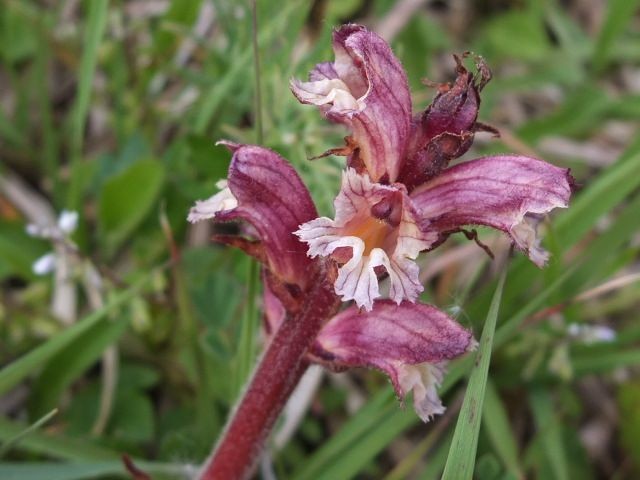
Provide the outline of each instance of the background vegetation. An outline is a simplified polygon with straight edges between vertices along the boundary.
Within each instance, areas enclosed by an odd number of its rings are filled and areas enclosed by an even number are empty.
[[[186,477],[207,455],[259,349],[259,298],[252,295],[249,261],[237,252],[209,243],[210,226],[186,224],[186,213],[194,200],[210,196],[226,173],[230,154],[212,143],[219,138],[255,142],[255,117],[251,14],[248,3],[226,0],[0,1],[0,435],[0,479],[120,478],[125,472],[119,459],[124,451],[158,479]],[[495,75],[484,91],[480,119],[501,129],[500,140],[480,134],[467,158],[499,151],[531,154],[572,169],[581,187],[570,208],[546,222],[546,247],[554,254],[548,269],[538,270],[518,254],[507,263],[508,243],[488,232],[480,232],[498,258],[493,262],[474,244],[458,237],[422,259],[427,300],[447,310],[481,336],[501,266],[508,270],[499,306],[489,375],[470,382],[473,396],[486,387],[479,434],[477,456],[471,458],[477,479],[556,478],[637,478],[640,474],[639,282],[640,216],[640,33],[637,0],[321,1],[258,2],[265,144],[289,159],[301,173],[323,213],[330,213],[343,161],[331,157],[309,163],[308,158],[340,144],[345,131],[324,122],[314,109],[299,105],[288,90],[289,77],[304,77],[315,62],[331,59],[331,27],[350,21],[364,23],[387,36],[406,67],[417,104],[425,107],[435,93],[419,80],[448,81],[454,77],[451,53],[472,50],[484,56]],[[470,369],[468,360],[453,365],[442,391],[448,413],[424,426],[410,408],[399,407],[388,382],[377,372],[355,371],[340,375],[316,374],[302,390],[303,417],[298,421],[291,407],[261,466],[262,479],[436,479],[443,471]],[[72,236],[76,249],[26,234],[26,224],[53,224],[64,209],[80,212],[79,226]],[[41,277],[32,272],[33,262],[54,247],[57,271]],[[617,333],[611,342],[598,338],[597,331],[569,325],[610,326]],[[469,423],[465,438],[476,438]]]

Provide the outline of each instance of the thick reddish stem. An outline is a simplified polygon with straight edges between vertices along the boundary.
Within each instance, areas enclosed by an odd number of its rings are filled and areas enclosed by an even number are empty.
[[[254,372],[247,389],[238,404],[217,446],[203,468],[199,478],[203,480],[231,480],[248,478],[252,472],[265,440],[280,412],[307,367],[304,355],[316,337],[320,329],[329,317],[335,313],[339,304],[332,285],[325,280],[321,280],[309,292],[303,309],[297,316],[287,316],[277,331]]]

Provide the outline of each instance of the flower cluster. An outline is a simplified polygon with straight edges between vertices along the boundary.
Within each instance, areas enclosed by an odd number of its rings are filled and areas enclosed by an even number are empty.
[[[350,132],[345,146],[326,152],[347,156],[347,165],[335,203],[335,218],[319,218],[308,191],[293,168],[276,153],[262,147],[223,142],[233,153],[228,179],[220,184],[221,191],[207,200],[197,202],[189,214],[189,221],[212,219],[217,222],[240,220],[246,222],[242,235],[216,237],[221,241],[241,248],[264,263],[266,329],[273,334],[289,314],[304,308],[305,294],[320,277],[332,279],[336,295],[346,302],[355,302],[327,321],[307,354],[309,359],[333,368],[372,367],[387,372],[400,398],[412,391],[417,414],[424,420],[445,411],[435,391],[442,379],[446,362],[475,347],[472,334],[433,306],[416,302],[422,288],[416,256],[441,244],[450,235],[468,225],[486,225],[505,232],[540,267],[549,256],[542,248],[535,228],[542,215],[555,208],[567,206],[573,184],[568,171],[533,158],[510,155],[491,156],[449,166],[449,162],[468,151],[476,131],[491,129],[477,122],[480,92],[490,77],[489,69],[478,59],[476,75],[469,72],[457,57],[457,77],[453,85],[440,85],[436,97],[426,110],[414,115],[405,71],[384,40],[360,25],[346,25],[333,32],[334,61],[316,65],[306,82],[292,80],[291,89],[301,103],[316,105],[328,120],[344,125]]]

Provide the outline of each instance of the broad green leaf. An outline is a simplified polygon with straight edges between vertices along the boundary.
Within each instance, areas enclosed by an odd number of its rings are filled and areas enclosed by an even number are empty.
[[[147,159],[138,162],[105,183],[99,197],[98,216],[101,233],[105,235],[104,244],[112,250],[118,247],[133,231],[149,212],[155,203],[160,192],[164,180],[165,172],[162,164],[152,159]]]
[[[471,479],[473,474],[486,386],[496,324],[507,271],[506,267],[501,276],[488,313],[474,365],[469,380],[466,393],[456,427],[443,475],[443,480],[460,480]]]

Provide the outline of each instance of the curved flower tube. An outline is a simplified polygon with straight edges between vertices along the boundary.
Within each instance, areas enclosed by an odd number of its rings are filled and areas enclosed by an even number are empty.
[[[346,125],[352,132],[352,143],[347,164],[361,172],[366,170],[373,181],[393,182],[397,179],[405,153],[411,130],[411,100],[406,75],[400,63],[384,40],[362,26],[350,24],[342,27],[333,33],[334,62],[320,64],[310,73],[308,82],[292,80],[291,89],[300,102],[317,105],[329,120]]]
[[[535,226],[537,218],[555,208],[567,208],[573,181],[568,169],[559,168],[543,161],[521,156],[495,156],[482,158],[459,164],[444,171],[412,192],[411,198],[421,218],[425,219],[431,229],[435,230],[444,237],[466,225],[486,225],[500,230],[510,235],[517,247],[526,252],[535,264],[541,267],[548,261],[548,254],[540,245]]]
[[[379,369],[388,375],[399,398],[404,398],[412,390],[416,412],[425,423],[434,415],[443,413],[444,409],[438,397],[436,389],[442,381],[447,361],[457,357],[474,348],[476,344],[471,333],[438,309],[430,305],[405,302],[397,305],[389,301],[376,301],[372,311],[363,313],[354,307],[348,308],[334,317],[322,328],[311,350],[312,356],[320,362],[335,367],[366,367]]]
[[[284,283],[295,285],[304,290],[308,287],[316,272],[315,264],[306,254],[304,246],[292,233],[300,224],[317,217],[317,211],[306,187],[298,175],[288,162],[271,150],[258,146],[237,144],[230,142],[218,142],[229,148],[233,154],[229,170],[228,180],[217,183],[223,190],[206,200],[196,202],[187,219],[192,222],[208,219],[218,222],[224,222],[240,220],[245,221],[253,227],[255,239],[217,235],[217,240],[237,246],[266,264],[269,271]]]

